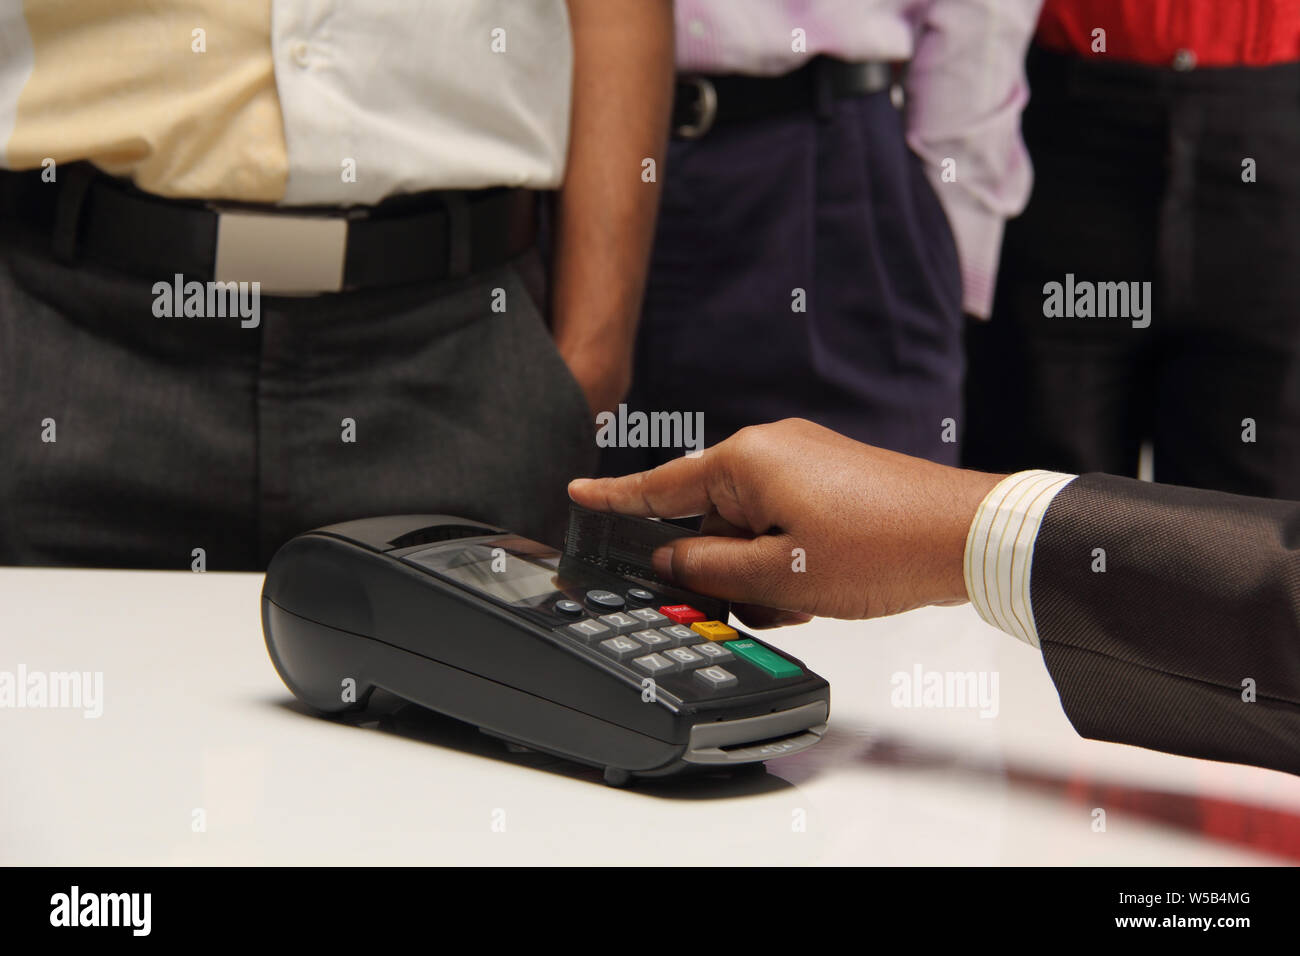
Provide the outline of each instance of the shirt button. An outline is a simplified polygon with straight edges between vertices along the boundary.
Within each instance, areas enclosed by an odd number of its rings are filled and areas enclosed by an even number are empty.
[[[1173,58],[1172,65],[1174,70],[1182,72],[1189,71],[1195,68],[1197,60],[1196,54],[1190,49],[1183,48],[1178,50]]]
[[[290,56],[299,67],[306,67],[310,65],[310,49],[308,44],[304,41],[300,40],[293,43],[289,49]]]
[[[691,19],[688,24],[688,31],[693,37],[702,38],[708,34],[708,30],[706,24],[702,21],[698,19]]]

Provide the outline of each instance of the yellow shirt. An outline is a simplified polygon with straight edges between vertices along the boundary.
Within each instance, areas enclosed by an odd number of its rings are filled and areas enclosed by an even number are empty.
[[[36,167],[48,156],[58,163],[87,157],[109,173],[132,178],[141,189],[167,196],[230,198],[271,203],[283,197],[289,167],[270,44],[271,0],[232,0],[216,4],[198,0],[173,0],[164,4],[142,0],[30,0],[24,8],[33,66],[17,100],[16,115],[6,149],[6,166],[17,169]]]

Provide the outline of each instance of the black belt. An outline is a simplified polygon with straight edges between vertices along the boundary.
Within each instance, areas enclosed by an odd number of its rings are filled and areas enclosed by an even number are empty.
[[[460,277],[507,261],[527,251],[535,240],[538,193],[519,189],[430,192],[395,197],[373,206],[351,208],[244,206],[164,199],[140,191],[81,162],[58,168],[56,183],[42,182],[41,171],[0,173],[0,223],[9,217],[49,236],[53,253],[65,261],[90,261],[139,276],[168,281],[176,273],[202,281],[261,281],[263,294],[310,294]]]
[[[839,98],[872,94],[886,90],[895,82],[894,64],[878,61],[851,63],[825,57],[817,57],[792,72],[775,77],[740,75],[681,75],[677,82],[672,123],[674,137],[688,139],[700,138],[715,126],[798,112],[814,112],[825,116],[832,101]]]

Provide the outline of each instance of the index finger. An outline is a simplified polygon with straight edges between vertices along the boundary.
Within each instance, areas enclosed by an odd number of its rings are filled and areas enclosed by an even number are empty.
[[[678,518],[707,513],[712,505],[709,490],[709,478],[712,462],[712,448],[695,457],[683,456],[650,470],[619,477],[594,479],[580,478],[570,482],[568,489],[571,499],[586,507],[629,515],[665,518]]]

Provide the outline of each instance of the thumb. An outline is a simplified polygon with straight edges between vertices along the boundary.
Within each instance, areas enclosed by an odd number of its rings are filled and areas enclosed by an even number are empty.
[[[791,607],[785,602],[792,591],[784,536],[762,535],[754,538],[700,536],[680,538],[656,550],[653,557],[656,572],[688,590],[737,602],[775,607]]]

